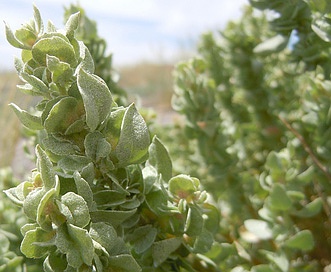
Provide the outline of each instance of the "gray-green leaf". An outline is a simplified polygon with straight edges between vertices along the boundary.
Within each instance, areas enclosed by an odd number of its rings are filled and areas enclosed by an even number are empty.
[[[85,109],[86,113],[86,122],[91,131],[94,131],[106,118],[109,115],[113,101],[111,94],[105,82],[100,78],[95,75],[90,74],[86,72],[82,69],[79,70],[77,80],[79,91],[83,99]]]
[[[154,137],[150,146],[149,147],[149,158],[147,164],[154,166],[158,173],[162,174],[162,178],[166,181],[168,181],[172,176],[172,164],[171,159],[167,150],[163,144],[158,137],[154,136]]]
[[[172,253],[180,246],[182,242],[182,238],[172,238],[160,241],[154,243],[152,247],[152,255],[154,263],[154,266],[158,266],[164,262],[170,255]]]
[[[131,104],[127,109],[124,115],[123,120],[121,126],[121,132],[119,140],[115,150],[116,155],[119,161],[118,163],[119,167],[123,167],[131,164],[143,162],[147,157],[147,153],[150,142],[150,138],[146,123],[133,104]]]
[[[303,230],[290,237],[285,243],[285,245],[290,248],[297,249],[304,251],[308,251],[313,249],[315,245],[314,238],[310,230]]]
[[[80,12],[78,12],[73,14],[72,14],[67,21],[65,27],[66,35],[69,39],[73,38],[75,30],[78,28],[80,20]]]
[[[32,48],[33,59],[41,65],[46,66],[46,56],[49,55],[57,57],[60,60],[69,64],[73,67],[77,64],[75,53],[73,46],[63,37],[58,36],[49,36],[42,38],[37,42],[36,42]]]
[[[31,258],[38,258],[42,257],[47,254],[49,250],[49,246],[43,246],[48,243],[50,246],[50,241],[54,238],[55,232],[47,232],[43,230],[40,228],[35,228],[37,229],[30,230],[26,232],[20,248],[22,252],[26,257]]]
[[[67,193],[61,197],[61,202],[58,204],[62,214],[64,214],[67,219],[67,222],[76,226],[80,227],[84,227],[90,222],[90,218],[89,211],[87,204],[83,197],[72,192]]]
[[[91,220],[93,223],[102,222],[108,223],[115,227],[116,227],[136,213],[136,209],[128,211],[106,210],[102,210],[94,211],[90,213],[91,217]]]
[[[131,272],[136,271],[134,272],[139,272],[143,270],[141,268],[132,256],[128,254],[121,254],[123,255],[111,256],[108,261],[109,262],[109,266],[112,270],[112,271]]]
[[[129,239],[130,243],[133,244],[135,252],[139,254],[140,254],[147,250],[149,248],[150,248],[154,241],[157,234],[157,230],[151,225],[147,225],[136,228],[133,233],[128,235],[127,239]]]
[[[98,131],[96,131],[89,133],[85,138],[84,144],[85,148],[85,152],[87,156],[96,162],[100,160],[102,158],[104,158],[108,156],[111,150],[111,146],[110,145],[105,138],[102,133]]]
[[[54,187],[56,182],[56,180],[55,175],[53,170],[53,166],[50,160],[45,152],[40,146],[41,145],[37,145],[36,148],[37,161],[37,165],[38,169],[41,174],[41,176],[45,189],[48,190]]]
[[[26,111],[21,109],[16,105],[13,103],[9,104],[23,125],[29,129],[34,130],[39,130],[43,129],[43,127],[41,123],[41,117],[32,115]]]
[[[275,184],[270,194],[270,204],[272,208],[271,209],[284,211],[289,210],[292,205],[291,199],[288,196],[284,188],[279,184]]]

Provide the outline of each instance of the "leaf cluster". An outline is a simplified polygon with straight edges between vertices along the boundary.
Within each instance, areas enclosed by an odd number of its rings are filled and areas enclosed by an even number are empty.
[[[97,37],[94,24],[79,12],[69,15],[64,30],[58,30],[50,21],[45,28],[38,9],[34,6],[34,19],[14,32],[6,25],[7,40],[10,44],[22,50],[22,57],[15,60],[16,70],[23,83],[18,89],[28,95],[40,97],[40,101],[31,112],[11,103],[12,109],[25,127],[37,135],[36,156],[36,167],[29,178],[15,187],[5,190],[6,195],[21,208],[29,221],[20,228],[23,238],[19,249],[26,257],[43,259],[43,271],[196,271],[203,267],[212,269],[213,263],[206,263],[199,254],[207,252],[213,244],[213,235],[217,232],[219,219],[218,211],[210,202],[198,179],[182,174],[173,177],[171,160],[167,150],[158,137],[151,137],[146,124],[134,104],[123,106],[117,104],[107,83],[96,73],[96,68],[102,66],[96,56],[103,56],[104,42]],[[78,39],[82,37],[91,41],[92,53],[82,40]],[[80,30],[82,17],[85,21],[84,28]]]

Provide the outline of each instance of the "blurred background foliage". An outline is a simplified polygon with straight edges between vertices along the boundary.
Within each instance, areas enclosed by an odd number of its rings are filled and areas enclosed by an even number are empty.
[[[329,271],[331,260],[331,175],[329,171],[331,155],[331,62],[331,9],[328,0],[267,0],[251,0],[240,21],[228,23],[225,29],[217,33],[206,33],[201,37],[196,57],[175,66],[145,63],[119,69],[119,82],[111,64],[111,55],[104,58],[106,45],[103,39],[97,36],[95,23],[87,19],[81,22],[90,29],[81,28],[81,37],[90,49],[98,67],[96,71],[118,95],[117,100],[124,104],[134,100],[140,101],[146,121],[150,124],[151,134],[161,135],[171,155],[175,173],[187,173],[200,179],[217,204],[221,215],[221,227],[211,251],[205,255],[208,271],[264,271]],[[17,148],[22,135],[18,120],[8,109],[7,104],[14,100],[24,107],[30,103],[15,91],[16,75],[2,73],[0,81],[2,98],[0,104],[1,167],[15,165],[23,153]],[[17,224],[17,230],[10,229],[10,234],[0,232],[0,238],[6,241],[0,250],[13,252],[8,259],[21,263],[22,257],[17,248],[19,237],[20,213],[8,217],[8,211],[14,209],[1,194],[0,219],[1,229],[8,230],[8,224]],[[1,171],[1,189],[5,189],[17,182],[9,169]],[[75,10],[72,6],[66,10],[66,16]],[[170,100],[177,115],[170,107]],[[3,262],[0,258],[0,272]],[[8,240],[13,240],[9,247]]]

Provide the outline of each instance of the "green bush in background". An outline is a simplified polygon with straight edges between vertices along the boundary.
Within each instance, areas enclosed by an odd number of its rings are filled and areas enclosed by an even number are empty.
[[[221,217],[221,226],[212,250],[207,254],[221,271],[323,271],[331,262],[331,212],[330,205],[331,183],[330,167],[331,99],[330,63],[331,19],[327,1],[255,1],[245,11],[242,20],[237,23],[230,22],[226,29],[216,34],[205,34],[201,39],[198,56],[191,60],[178,64],[176,69],[173,108],[185,117],[185,125],[181,127],[186,133],[174,131],[187,139],[185,144],[180,146],[179,153],[187,155],[185,160],[179,160],[179,169],[194,169],[194,175],[203,179],[205,188],[217,199]],[[268,11],[265,15],[258,15],[253,7]],[[175,153],[176,145],[171,145],[170,150]],[[196,147],[192,153],[192,146]]]

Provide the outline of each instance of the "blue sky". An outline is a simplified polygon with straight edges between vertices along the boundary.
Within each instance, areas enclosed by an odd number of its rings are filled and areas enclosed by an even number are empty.
[[[154,61],[163,61],[172,60],[185,51],[193,50],[196,42],[201,33],[210,30],[222,29],[228,21],[240,18],[243,6],[248,3],[248,0],[93,0],[81,0],[77,2],[85,9],[88,16],[97,22],[99,35],[107,40],[109,52],[114,53],[114,64],[120,66],[135,63],[143,60]],[[17,29],[23,23],[27,22],[33,15],[32,4],[34,3],[39,9],[44,21],[50,20],[59,28],[63,28],[63,7],[78,1],[56,0],[11,0],[0,2],[0,19],[10,25],[13,30]],[[13,49],[6,41],[3,26],[0,36],[0,69],[13,69],[13,55],[19,55],[19,50]]]

